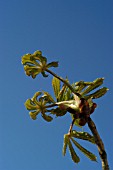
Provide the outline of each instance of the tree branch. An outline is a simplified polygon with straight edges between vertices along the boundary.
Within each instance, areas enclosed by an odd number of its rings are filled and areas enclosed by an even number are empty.
[[[80,97],[82,96],[80,94],[75,92],[74,88],[64,79],[61,77],[57,75],[53,72],[50,70],[46,69],[46,71],[61,81],[75,94]]]
[[[76,119],[75,117],[72,121],[72,122],[69,129],[68,134],[69,136],[71,134],[74,123]]]
[[[95,139],[95,142],[98,148],[98,151],[101,159],[102,165],[102,169],[105,170],[110,170],[109,167],[107,157],[107,153],[106,153],[102,139],[100,137],[100,135],[99,135],[97,130],[95,124],[91,118],[88,118],[88,125]]]

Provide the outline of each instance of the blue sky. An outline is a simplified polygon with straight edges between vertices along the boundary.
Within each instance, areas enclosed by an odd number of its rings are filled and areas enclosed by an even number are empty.
[[[71,83],[81,80],[88,81],[92,81],[98,77],[105,77],[104,87],[106,86],[110,89],[104,97],[97,100],[98,107],[92,117],[104,142],[108,157],[110,167],[113,169],[113,150],[111,149],[113,144],[112,136],[113,126],[113,111],[112,107],[113,91],[113,12],[113,0],[79,0],[81,1],[73,0],[56,0],[58,1],[50,0],[9,0],[1,1],[0,2],[0,53],[1,63],[0,70],[1,74],[0,93],[1,93],[0,102],[0,170],[61,170],[68,169],[72,170],[77,169],[77,170],[86,169],[88,170],[93,169],[101,170],[101,165],[96,146],[83,142],[84,145],[97,155],[98,163],[92,162],[89,160],[77,150],[76,150],[82,161],[77,165],[73,163],[68,152],[64,158],[62,155],[63,135],[67,133],[71,120],[69,114],[61,118],[54,119],[51,123],[47,123],[39,116],[36,121],[31,120],[24,106],[26,99],[32,97],[37,90],[44,90],[53,94],[51,86],[51,81],[52,77],[45,79],[43,77],[39,76],[34,80],[24,74],[23,66],[21,64],[21,56],[27,53],[32,53],[37,50],[41,50],[48,59],[48,61],[59,61],[59,68],[53,70],[55,72],[63,77],[67,75]],[[83,129],[89,132],[87,125]]]

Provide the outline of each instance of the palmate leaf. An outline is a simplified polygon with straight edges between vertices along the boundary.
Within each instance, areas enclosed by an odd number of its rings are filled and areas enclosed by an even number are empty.
[[[80,161],[80,159],[76,153],[74,149],[70,140],[68,140],[68,145],[70,154],[72,159],[75,163],[79,163]]]
[[[36,76],[40,73],[41,73],[43,77],[47,77],[49,76],[45,73],[48,68],[53,67],[58,67],[58,62],[52,62],[48,64],[47,63],[47,58],[43,56],[42,57],[42,52],[38,50],[36,51],[32,54],[26,54],[23,56],[22,57],[22,64],[24,65],[24,69],[27,76],[31,76],[32,78],[36,78]]]
[[[87,95],[86,94],[85,99],[87,99],[91,98],[94,99],[102,97],[105,93],[106,95],[106,93],[109,89],[105,87],[102,88],[93,93],[89,95]]]
[[[70,133],[71,137],[79,138],[78,139],[86,140],[94,144],[95,144],[95,138],[93,136],[86,132],[83,132],[79,131],[81,132],[73,130],[72,129],[71,135]]]
[[[51,103],[55,103],[55,102],[50,94],[44,91],[43,92],[39,91],[37,92],[36,92],[32,98],[27,100],[25,103],[25,106],[27,110],[30,110],[29,114],[30,116],[33,120],[36,120],[37,115],[40,113],[41,113],[41,115],[45,121],[46,120],[48,122],[52,121],[53,119],[51,116],[46,114],[46,112],[50,112],[46,109],[46,104]],[[38,96],[42,95],[42,92],[44,95],[40,97]]]
[[[93,84],[91,83],[93,82],[88,82],[80,81],[75,83],[75,88],[78,93],[80,93],[83,89],[89,85]]]
[[[87,156],[90,160],[95,161],[97,161],[97,159],[95,155],[83,147],[76,141],[71,137],[71,140],[78,149]]]
[[[83,92],[79,93],[83,96],[90,92],[96,88],[102,85],[103,83],[104,78],[97,78],[97,79],[92,82],[94,83],[91,83]]]
[[[65,134],[64,136],[64,140],[62,152],[64,156],[65,156],[67,148],[68,147],[72,160],[76,163],[80,162],[80,159],[76,153],[74,149],[70,140],[70,138],[68,134]]]
[[[52,84],[54,92],[56,99],[58,98],[58,95],[60,91],[60,80],[55,77],[53,77],[52,82]]]

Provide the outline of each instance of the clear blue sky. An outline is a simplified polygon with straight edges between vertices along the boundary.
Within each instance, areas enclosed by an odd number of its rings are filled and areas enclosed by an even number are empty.
[[[39,116],[36,121],[31,120],[24,106],[26,99],[32,97],[36,91],[41,90],[47,91],[53,94],[51,87],[51,75],[47,80],[40,76],[33,80],[24,74],[23,66],[21,64],[21,56],[27,53],[32,53],[36,50],[40,49],[49,61],[59,61],[59,68],[53,70],[63,77],[67,75],[71,83],[81,80],[92,81],[98,77],[105,77],[104,85],[110,89],[104,97],[97,100],[98,107],[92,117],[96,124],[102,139],[104,141],[106,150],[108,154],[108,158],[111,169],[113,169],[113,142],[112,138],[113,126],[113,111],[112,107],[113,103],[113,0],[52,0],[9,0],[0,0],[0,70],[1,74],[0,87],[0,170],[64,170],[87,170],[92,170],[96,169],[101,170],[101,165],[96,146],[83,142],[84,145],[97,155],[98,163],[92,162],[89,160],[76,149],[81,158],[81,162],[77,165],[73,163],[68,152],[64,158],[62,154],[63,135],[67,133],[71,120],[69,114],[61,118],[55,119],[51,123],[47,123]],[[89,131],[86,124],[85,130]]]

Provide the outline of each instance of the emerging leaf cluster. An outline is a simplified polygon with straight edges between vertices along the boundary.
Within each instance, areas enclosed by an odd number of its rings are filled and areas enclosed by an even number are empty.
[[[53,62],[47,63],[47,58],[43,56],[41,51],[36,51],[32,54],[27,54],[22,57],[22,63],[24,67],[25,72],[27,76],[31,76],[32,78],[36,78],[36,76],[40,73],[41,73],[43,77],[48,77],[48,73],[52,75],[53,77],[52,81],[52,85],[54,92],[54,93],[56,100],[47,92],[45,91],[40,91],[36,92],[32,98],[26,100],[25,105],[26,109],[30,111],[29,114],[32,119],[35,120],[39,114],[40,113],[44,120],[48,122],[52,121],[54,115],[57,117],[64,116],[68,111],[72,117],[72,124],[68,134],[64,134],[63,156],[64,154],[65,156],[67,147],[68,147],[72,160],[77,164],[80,160],[73,147],[73,144],[91,160],[96,161],[96,156],[80,145],[74,138],[83,139],[81,140],[86,140],[94,144],[95,144],[95,140],[93,136],[86,132],[78,132],[74,130],[72,130],[74,124],[75,125],[80,126],[84,126],[87,122],[87,121],[90,116],[94,111],[96,107],[96,103],[93,102],[93,99],[96,99],[102,97],[108,90],[108,88],[104,87],[97,89],[99,87],[103,84],[104,78],[98,78],[91,82],[80,81],[72,84],[71,85],[68,79],[69,78],[64,79],[56,74],[49,69],[52,67],[58,67],[58,62]]]
[[[45,74],[45,70],[51,67],[58,67],[58,62],[52,62],[47,64],[47,58],[43,56],[42,57],[42,52],[38,50],[39,51],[36,51],[32,54],[27,54],[22,57],[22,63],[24,66],[24,68],[26,75],[31,76],[33,77],[31,78],[36,78],[36,77],[40,72],[43,76],[44,77],[49,77],[47,76],[49,75]]]
[[[64,137],[63,151],[62,149],[63,153],[63,155],[65,155],[66,153],[67,146],[68,147],[72,160],[76,163],[80,162],[80,158],[79,157],[76,153],[73,147],[72,143],[86,156],[91,160],[94,161],[98,160],[97,159],[95,155],[80,145],[74,138],[76,138],[89,141],[90,142],[95,144],[95,142],[94,137],[89,134],[86,132],[80,132],[72,131],[71,134],[65,134]]]

